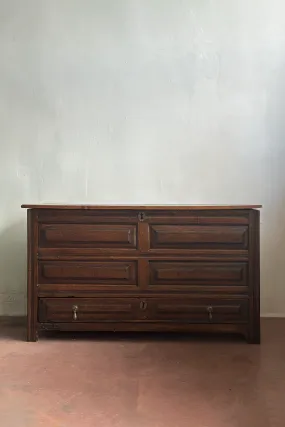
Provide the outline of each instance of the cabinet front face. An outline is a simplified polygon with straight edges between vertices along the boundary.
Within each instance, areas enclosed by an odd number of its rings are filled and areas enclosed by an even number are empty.
[[[155,261],[149,260],[149,289],[155,291],[182,291],[213,292],[217,291],[224,292],[248,292],[248,271],[246,263],[238,262],[204,262],[182,261]]]

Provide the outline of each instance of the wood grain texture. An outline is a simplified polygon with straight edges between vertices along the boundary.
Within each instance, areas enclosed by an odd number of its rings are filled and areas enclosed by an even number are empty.
[[[123,288],[137,285],[137,262],[133,261],[98,261],[72,262],[52,261],[38,262],[38,285],[45,284],[49,285],[54,284],[67,284],[71,286],[75,285],[90,284],[98,290],[101,289],[108,289],[112,285]]]
[[[184,224],[183,226],[179,225],[160,225],[152,224],[150,230],[150,245],[151,249],[169,249],[173,248],[182,250],[184,249],[188,250],[193,248],[198,249],[206,248],[207,249],[221,249],[225,247],[228,249],[247,249],[248,245],[248,227],[242,226],[209,226],[197,225],[191,226]]]
[[[39,230],[40,235],[39,246],[55,248],[59,247],[68,248],[79,248],[83,247],[100,248],[119,248],[136,249],[136,229],[135,225],[111,224],[64,224],[60,223],[58,224],[41,224]]]
[[[94,298],[79,298],[47,298],[39,300],[39,322],[75,322],[80,323],[98,321],[107,322],[111,319],[114,321],[131,321],[136,320],[139,304],[139,300],[134,298],[110,298],[106,299]]]
[[[219,290],[229,293],[232,292],[238,293],[243,292],[248,292],[248,272],[247,263],[235,262],[236,263],[228,262],[205,262],[183,261],[155,261],[149,260],[149,270],[150,274],[149,281],[149,289],[154,290],[174,291],[178,290],[181,292],[189,291],[188,292],[201,290],[211,292],[216,292],[218,287]]]
[[[150,320],[154,320],[166,322],[176,322],[180,321],[194,323],[214,324],[231,323],[248,323],[248,301],[246,298],[240,299],[212,298],[214,297],[202,298],[194,298],[186,298],[182,299],[176,298],[165,300],[161,298],[153,299],[147,299],[150,314],[146,317]]]
[[[38,330],[91,330],[183,331],[240,332],[252,343],[260,343],[259,310],[259,212],[256,206],[202,206],[92,206],[88,208],[80,205],[66,206],[37,206],[28,210],[28,341],[36,340]]]

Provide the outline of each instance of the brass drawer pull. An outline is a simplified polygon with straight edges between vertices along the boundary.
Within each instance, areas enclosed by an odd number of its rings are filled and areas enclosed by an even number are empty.
[[[211,320],[212,322],[213,314],[212,316],[213,311],[213,307],[212,306],[208,306],[207,309],[208,314],[210,322]]]
[[[140,304],[140,309],[142,310],[146,310],[147,308],[147,302],[145,301],[141,301]]]
[[[78,306],[77,305],[73,305],[72,309],[73,311],[73,320],[76,321],[77,319]]]

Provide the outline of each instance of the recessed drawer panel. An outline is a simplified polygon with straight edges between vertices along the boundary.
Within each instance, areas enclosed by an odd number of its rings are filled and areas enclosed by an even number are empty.
[[[135,320],[138,307],[138,300],[134,298],[110,298],[106,299],[98,298],[44,298],[39,300],[39,322],[91,322],[102,321],[106,322],[115,321],[128,321]]]
[[[152,308],[152,319],[155,320],[176,322],[183,321],[193,323],[246,323],[248,320],[248,299],[242,299],[236,300],[232,299],[215,299],[211,298],[191,299],[167,299],[164,301],[160,299],[149,300],[149,304]]]
[[[43,261],[39,262],[38,279],[38,284],[86,284],[106,286],[115,285],[124,285],[133,286],[137,285],[137,261],[114,261],[102,262],[98,261],[86,262],[77,262]]]
[[[39,226],[39,247],[46,248],[103,248],[118,249],[122,248],[131,249],[136,249],[137,243],[137,232],[135,224],[126,225],[124,224],[108,224],[104,223],[100,224],[47,224],[41,223]]]
[[[179,288],[189,288],[202,286],[203,288],[208,286],[212,288],[216,286],[223,287],[247,287],[247,263],[231,262],[214,262],[168,261],[150,261],[150,286],[159,290],[160,287],[169,289],[170,287],[174,289]]]
[[[136,224],[138,219],[138,212],[130,210],[124,209],[105,210],[105,209],[92,210],[86,209],[64,210],[66,209],[46,209],[38,211],[38,222],[45,224],[58,224],[62,223],[67,224],[100,224],[104,223],[115,224]]]
[[[150,224],[150,249],[178,249],[182,250],[193,249],[248,249],[248,226],[212,226],[190,225],[162,225]]]

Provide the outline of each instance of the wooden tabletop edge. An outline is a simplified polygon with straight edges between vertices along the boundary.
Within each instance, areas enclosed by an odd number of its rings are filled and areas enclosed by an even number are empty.
[[[163,210],[167,209],[180,210],[217,210],[219,209],[234,210],[261,209],[263,205],[180,205],[178,204],[152,205],[94,205],[72,204],[68,205],[60,204],[22,204],[20,208],[29,209],[50,209],[73,210],[138,210]]]

